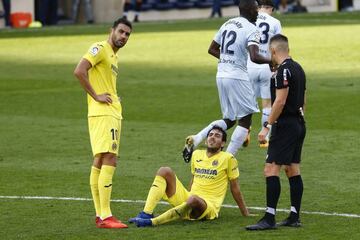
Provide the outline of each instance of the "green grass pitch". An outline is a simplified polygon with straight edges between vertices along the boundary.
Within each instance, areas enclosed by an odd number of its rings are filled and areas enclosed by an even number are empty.
[[[178,221],[154,228],[139,229],[133,226],[123,230],[95,229],[93,204],[89,201],[33,200],[0,198],[0,239],[211,239],[360,239],[360,218],[320,215],[313,212],[360,214],[360,167],[359,163],[360,127],[360,22],[359,13],[348,14],[316,14],[279,16],[283,24],[283,32],[290,38],[291,56],[302,64],[307,74],[308,103],[306,115],[308,131],[303,153],[302,172],[305,186],[302,209],[314,214],[302,214],[303,227],[299,229],[280,229],[268,232],[245,232],[244,226],[256,222],[263,211],[252,210],[258,217],[243,218],[237,208],[222,208],[219,220],[200,222]],[[91,198],[88,179],[92,159],[87,127],[86,95],[72,74],[74,67],[92,43],[106,38],[109,27],[105,25],[74,26],[24,30],[0,30],[0,196],[42,196]],[[190,177],[189,166],[183,162],[180,154],[185,136],[196,132],[211,121],[221,117],[215,80],[216,59],[207,54],[207,49],[216,31],[225,19],[145,23],[135,24],[133,33],[126,47],[119,51],[119,68],[118,91],[122,98],[124,118],[119,162],[114,182],[112,199],[144,200],[156,170],[161,166],[171,166],[186,185]],[[263,207],[265,203],[265,186],[262,172],[266,151],[258,148],[255,141],[260,119],[258,113],[253,120],[252,142],[248,148],[237,153],[240,170],[240,183],[248,207]],[[124,220],[135,215],[143,208],[143,203],[117,203],[112,203],[113,214]],[[286,177],[282,174],[282,190],[278,208],[289,209],[289,189]],[[167,209],[166,205],[160,205],[155,211],[156,215]],[[224,203],[235,205],[229,192]],[[279,212],[277,220],[284,218],[288,213]]]

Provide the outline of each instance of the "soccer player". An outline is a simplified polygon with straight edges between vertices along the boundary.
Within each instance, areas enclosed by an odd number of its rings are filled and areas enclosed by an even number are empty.
[[[263,123],[267,121],[271,110],[270,84],[270,80],[273,73],[272,72],[268,64],[257,64],[248,59],[248,63],[247,65],[249,77],[255,92],[255,96],[262,99],[262,109],[261,126],[263,126]],[[272,0],[258,0],[259,5],[258,14],[256,25],[261,35],[259,47],[259,53],[265,57],[270,58],[269,47],[269,42],[272,37],[277,34],[281,33],[281,25],[280,21],[271,16],[274,10],[274,5]],[[260,144],[260,147],[268,147],[268,136],[265,143]]]
[[[256,0],[240,0],[239,5],[240,17],[233,18],[224,23],[216,34],[208,50],[209,54],[219,59],[216,79],[219,94],[221,109],[223,115],[223,119],[214,121],[198,133],[187,137],[185,143],[185,147],[183,151],[183,157],[186,162],[190,160],[193,149],[197,147],[203,140],[210,129],[215,125],[220,126],[224,131],[234,126],[238,119],[238,125],[233,132],[227,151],[235,156],[238,150],[243,144],[247,138],[251,122],[252,114],[259,111],[257,105],[254,93],[247,72],[247,65],[248,51],[252,61],[258,63],[271,63],[270,58],[266,58],[259,54],[259,46],[260,36],[259,32],[254,24],[258,14],[257,10],[258,6]]]
[[[275,217],[276,209],[281,189],[279,175],[281,167],[285,165],[285,172],[288,178],[290,186],[290,194],[291,206],[288,218],[276,225],[281,226],[297,227],[301,226],[300,219],[300,210],[303,191],[303,184],[300,172],[301,153],[306,131],[304,118],[306,79],[304,71],[300,65],[289,57],[289,49],[288,38],[278,33],[270,41],[270,48],[272,60],[279,66],[275,76],[271,82],[271,95],[272,107],[268,121],[264,123],[264,127],[258,135],[259,142],[263,142],[271,127],[271,133],[264,172],[266,179],[266,192],[267,206],[265,216],[256,224],[245,227],[248,230],[263,230],[276,228]]]
[[[230,182],[230,187],[232,195],[238,206],[243,216],[249,216],[238,182],[239,173],[237,161],[232,154],[221,151],[226,141],[227,134],[222,128],[215,126],[207,133],[207,150],[195,150],[191,160],[191,169],[192,177],[190,183],[190,191],[188,191],[178,179],[174,171],[168,167],[161,167],[158,171],[149,192],[144,209],[136,217],[129,219],[129,222],[134,223],[139,227],[155,226],[169,222],[178,219],[198,220],[203,219],[211,220],[217,218],[227,190],[228,182]],[[171,204],[173,208],[155,218],[153,212],[157,204],[162,198]]]
[[[87,92],[88,108],[88,121],[91,145],[94,158],[90,176],[90,185],[94,204],[96,212],[96,226],[99,228],[126,228],[127,226],[113,216],[110,207],[110,200],[112,188],[112,179],[115,171],[120,139],[122,112],[122,108],[117,94],[116,85],[116,81],[118,73],[118,59],[116,54],[118,50],[126,45],[132,30],[132,26],[130,22],[125,19],[120,18],[114,22],[107,40],[94,43],[80,61],[75,69],[74,74],[78,79],[83,88]]]

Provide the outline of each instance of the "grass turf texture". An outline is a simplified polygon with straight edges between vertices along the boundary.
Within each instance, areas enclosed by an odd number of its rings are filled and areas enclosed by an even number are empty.
[[[85,93],[72,75],[75,65],[91,44],[107,37],[108,25],[57,27],[32,30],[0,30],[0,170],[0,195],[91,197],[88,182],[91,160],[91,152],[87,128]],[[118,91],[122,98],[124,116],[120,157],[113,187],[113,199],[145,199],[155,173],[159,166],[171,166],[186,186],[190,177],[189,166],[184,163],[180,154],[185,136],[196,132],[213,120],[221,118],[215,81],[216,60],[207,53],[207,49],[215,32],[225,19],[217,20],[182,21],[162,23],[142,23],[134,25],[134,32],[125,48],[119,51],[119,68]],[[302,173],[305,188],[302,209],[308,211],[316,211],[360,214],[359,165],[357,161],[359,140],[360,76],[360,20],[356,14],[310,14],[281,16],[284,32],[290,39],[291,56],[302,64],[307,74],[308,102],[306,115],[308,131],[303,153]],[[18,200],[0,199],[0,212],[3,216],[0,226],[2,239],[224,239],[290,239],[330,239],[359,239],[360,219],[302,214],[304,227],[300,229],[283,228],[276,231],[251,233],[245,231],[243,227],[256,222],[259,217],[242,218],[238,209],[222,208],[219,220],[206,222],[175,222],[155,228],[139,229],[131,225],[129,229],[121,230],[96,229],[93,222],[94,209],[91,202],[58,201],[54,200]],[[266,150],[259,149],[254,140],[259,129],[260,115],[256,114],[253,120],[252,141],[248,149],[239,152],[237,156],[241,172],[240,183],[248,206],[265,206],[265,187],[262,171]],[[140,203],[112,203],[113,214],[124,220],[136,215],[144,205]],[[278,208],[289,208],[289,190],[286,178],[282,173],[282,192]],[[225,200],[225,204],[235,204],[229,192]],[[168,207],[161,205],[155,210],[156,215],[162,212]],[[287,213],[279,213],[276,219],[281,220]],[[260,215],[262,211],[251,211]]]

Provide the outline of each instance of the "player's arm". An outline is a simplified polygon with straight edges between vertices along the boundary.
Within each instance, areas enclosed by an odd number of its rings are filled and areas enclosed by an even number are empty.
[[[90,62],[84,58],[82,58],[76,67],[74,71],[74,75],[76,76],[84,90],[95,100],[98,102],[107,103],[109,104],[112,103],[112,100],[109,93],[105,93],[98,95],[96,93],[89,81],[88,72],[89,70],[92,66]]]
[[[220,46],[217,42],[213,40],[210,45],[208,51],[209,54],[217,58],[218,60],[220,57]]]
[[[249,216],[249,212],[247,208],[242,194],[240,190],[240,187],[238,182],[238,178],[230,180],[230,188],[232,195],[238,206],[240,210],[242,215],[245,216]]]
[[[276,89],[276,97],[271,109],[271,111],[268,120],[268,124],[272,125],[277,120],[281,113],[285,105],[289,90],[289,89],[287,86],[286,88]],[[265,139],[270,129],[264,126],[258,135],[258,140],[261,144],[262,143],[266,141]]]
[[[271,59],[263,57],[260,53],[259,55],[259,46],[255,44],[253,44],[248,46],[248,49],[251,61],[258,64],[271,64]]]

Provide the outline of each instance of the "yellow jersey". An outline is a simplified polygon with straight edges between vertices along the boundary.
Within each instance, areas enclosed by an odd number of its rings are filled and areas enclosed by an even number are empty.
[[[89,50],[83,57],[91,63],[92,67],[88,73],[89,77],[89,81],[94,90],[97,94],[109,93],[111,96],[112,104],[100,103],[96,101],[88,94],[87,98],[88,104],[88,117],[99,116],[106,116],[104,115],[112,116],[119,119],[122,119],[122,108],[119,99],[117,95],[116,85],[116,81],[118,73],[118,61],[117,56],[114,52],[110,44],[106,41],[94,43]]]
[[[232,154],[222,151],[213,156],[209,158],[207,157],[206,150],[195,150],[192,156],[191,163],[191,171],[194,177],[193,182],[191,189],[191,193],[207,200],[211,202],[215,207],[218,213],[222,204],[226,194],[228,186],[228,181],[235,179],[239,177],[238,162]]]

